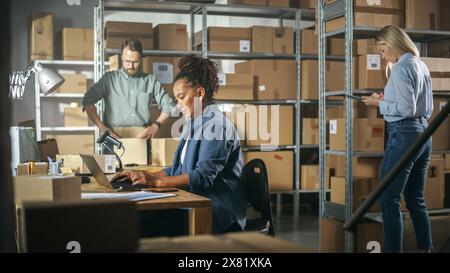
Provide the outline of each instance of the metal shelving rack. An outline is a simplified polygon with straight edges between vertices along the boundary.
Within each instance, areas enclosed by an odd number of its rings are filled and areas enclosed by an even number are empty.
[[[279,150],[295,150],[295,191],[271,192],[277,195],[277,205],[281,203],[281,194],[289,193],[294,195],[294,218],[299,215],[299,193],[304,192],[319,192],[317,191],[301,191],[300,186],[300,148],[318,148],[318,145],[300,145],[300,129],[301,123],[300,108],[302,103],[316,103],[318,101],[300,100],[301,75],[301,60],[317,59],[317,55],[301,55],[300,46],[301,40],[300,21],[314,21],[315,15],[314,10],[309,9],[280,8],[237,5],[207,4],[179,2],[161,2],[137,0],[132,2],[123,0],[99,0],[99,4],[94,9],[95,71],[94,80],[98,81],[105,71],[103,63],[106,54],[120,54],[120,49],[104,49],[103,33],[104,13],[108,11],[132,11],[161,13],[184,14],[190,15],[191,29],[191,44],[194,44],[194,33],[195,15],[201,15],[202,33],[202,50],[179,51],[165,50],[144,50],[144,55],[179,57],[191,54],[195,54],[216,59],[245,60],[258,59],[270,59],[295,60],[297,67],[297,87],[295,100],[257,101],[217,101],[221,103],[274,104],[287,105],[294,105],[296,110],[295,117],[295,145],[279,147]],[[279,25],[283,26],[283,20],[294,20],[296,33],[295,54],[251,53],[228,53],[207,51],[207,18],[211,15],[279,19]],[[99,101],[97,108],[101,118],[103,111],[103,105]],[[245,147],[244,151],[259,150],[254,147]],[[328,56],[329,59],[343,59],[338,56]]]
[[[37,139],[38,141],[42,139],[42,134],[52,132],[59,133],[63,132],[80,133],[94,132],[96,138],[98,138],[98,131],[95,126],[87,127],[66,127],[54,126],[50,127],[42,126],[42,115],[41,100],[58,100],[65,99],[63,100],[71,99],[79,101],[83,98],[84,94],[76,93],[53,93],[49,95],[45,95],[40,93],[39,85],[37,77],[34,78],[35,102],[35,111],[36,133]],[[37,62],[53,69],[58,67],[71,68],[69,69],[78,68],[88,68],[92,70],[94,63],[93,61],[82,61],[60,60],[39,60],[35,62]],[[109,65],[106,62],[105,65]]]
[[[374,38],[380,28],[365,27],[353,26],[353,0],[339,0],[330,4],[325,6],[325,0],[318,0],[318,23],[319,35],[318,39],[319,65],[319,152],[320,177],[319,208],[320,219],[327,216],[342,220],[347,220],[353,214],[352,194],[353,190],[352,171],[352,156],[365,157],[382,157],[384,153],[360,152],[354,152],[352,146],[353,118],[352,102],[350,98],[346,98],[345,109],[346,131],[346,147],[345,151],[332,151],[326,149],[326,108],[329,103],[325,99],[330,96],[342,96],[346,94],[370,94],[375,90],[353,90],[352,81],[352,43],[353,39],[361,39]],[[325,60],[326,38],[345,38],[345,90],[329,92],[325,92]],[[346,156],[345,179],[345,195],[346,205],[344,206],[326,201],[325,180],[325,155],[328,154]],[[415,42],[426,43],[450,38],[450,31],[438,31],[416,30],[406,29],[406,31]],[[325,22],[345,15],[345,27],[331,32],[325,33]],[[346,231],[345,236],[345,252],[354,252],[355,240],[354,234]],[[381,213],[368,213],[365,217],[373,220],[380,221],[381,217]],[[430,211],[430,214],[437,213],[449,213],[450,209],[442,209],[444,210]],[[440,92],[432,95],[437,96],[449,96],[450,92]],[[450,151],[434,151],[434,153],[450,153]]]

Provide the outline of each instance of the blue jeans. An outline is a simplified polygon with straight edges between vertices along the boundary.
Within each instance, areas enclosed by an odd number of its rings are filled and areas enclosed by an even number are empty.
[[[422,250],[432,250],[431,227],[427,209],[424,200],[424,190],[431,154],[432,139],[430,138],[407,163],[403,169],[386,189],[380,197],[380,203],[383,215],[384,229],[384,252],[403,252],[403,221],[400,208],[401,194],[403,195],[413,223],[418,248]],[[409,148],[416,141],[419,135],[429,126],[425,118],[414,118],[388,123],[388,139],[382,164],[381,171],[381,179],[383,179]]]

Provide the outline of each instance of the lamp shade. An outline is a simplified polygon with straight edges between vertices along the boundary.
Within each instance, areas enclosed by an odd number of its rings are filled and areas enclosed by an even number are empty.
[[[40,71],[38,71],[38,80],[41,92],[47,95],[51,93],[64,83],[65,79],[59,74],[47,68],[43,68],[42,66]]]

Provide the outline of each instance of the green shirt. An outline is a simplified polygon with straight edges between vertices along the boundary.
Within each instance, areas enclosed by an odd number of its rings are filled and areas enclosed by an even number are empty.
[[[83,107],[94,104],[103,98],[105,108],[103,121],[107,127],[123,127],[134,126],[139,127],[149,122],[150,118],[150,109],[153,99],[159,106],[160,110],[164,113],[173,113],[175,105],[171,97],[165,91],[159,81],[152,75],[141,72],[135,76],[130,76],[123,71],[123,68],[116,71],[106,72],[103,77],[88,90],[84,96],[82,103]]]

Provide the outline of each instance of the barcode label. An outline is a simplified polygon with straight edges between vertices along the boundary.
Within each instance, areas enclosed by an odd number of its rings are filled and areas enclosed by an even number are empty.
[[[222,73],[219,73],[218,75],[219,85],[221,86],[225,86],[226,84],[226,74]]]
[[[367,57],[367,70],[380,70],[381,68],[381,56],[378,54],[368,54]]]
[[[337,134],[337,120],[330,120],[329,127],[330,134]]]
[[[165,84],[169,84],[173,83],[173,65],[169,63],[159,63],[155,62],[154,64],[153,62],[153,73],[154,75],[160,83]]]
[[[240,40],[240,52],[250,52],[250,44],[251,44],[250,40]]]

